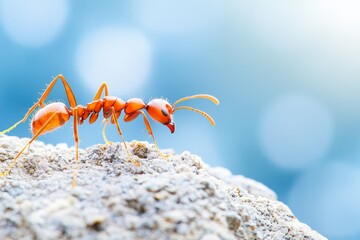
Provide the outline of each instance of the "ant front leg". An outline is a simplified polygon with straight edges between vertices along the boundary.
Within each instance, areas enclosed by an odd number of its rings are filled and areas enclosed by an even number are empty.
[[[145,125],[148,132],[151,136],[153,140],[154,145],[159,155],[164,158],[168,158],[168,155],[165,154],[161,152],[156,142],[151,126],[149,121],[146,115],[143,111],[138,110],[133,113],[129,114],[126,114],[124,120],[126,122],[132,121],[132,120],[136,119],[139,114],[142,114],[144,122]]]

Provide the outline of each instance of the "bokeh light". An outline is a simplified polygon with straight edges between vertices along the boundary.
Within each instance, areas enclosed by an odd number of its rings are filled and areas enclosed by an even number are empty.
[[[148,40],[142,33],[135,30],[108,27],[91,33],[80,42],[76,58],[76,63],[79,72],[86,85],[95,92],[103,81],[107,81],[111,89],[111,94],[120,96],[132,94],[140,88],[144,86],[145,81],[148,79],[151,68],[151,46]]]
[[[360,8],[360,3],[355,0],[334,1],[320,0],[313,1],[309,0],[301,1],[295,1],[278,0],[269,2],[249,1],[233,1],[234,5],[231,7],[236,9],[237,19],[243,21],[239,24],[247,24],[252,26],[253,32],[258,38],[262,42],[279,51],[295,50],[296,51],[310,45],[320,42],[326,45],[334,45],[343,44],[349,42],[357,41],[360,37],[358,29],[360,26],[360,16],[358,12]]]
[[[11,38],[19,44],[27,46],[40,46],[48,43],[56,37],[61,31],[66,21],[68,14],[68,4],[67,0],[34,0],[30,1],[24,0],[1,0],[0,17],[2,21],[4,29]]]
[[[280,167],[288,169],[300,169],[305,168],[319,160],[325,155],[332,140],[334,124],[331,116],[327,109],[322,104],[311,98],[299,95],[290,95],[281,98],[274,102],[264,111],[259,128],[260,132],[260,142],[263,150],[270,160],[275,164]]]
[[[223,14],[215,0],[203,0],[187,2],[180,0],[169,1],[165,0],[146,0],[144,1],[138,1],[134,2],[134,11],[139,22],[147,28],[157,33],[176,35],[187,34],[204,29],[210,25],[215,23],[215,20],[218,20],[220,15]],[[203,8],[206,4],[206,9]]]
[[[199,155],[210,165],[227,167],[232,172],[260,181],[274,190],[282,201],[289,205],[301,220],[332,239],[360,240],[360,231],[349,219],[360,222],[356,215],[358,208],[354,203],[359,200],[356,192],[359,187],[358,180],[349,180],[358,176],[360,127],[360,73],[359,69],[360,49],[360,2],[355,0],[332,1],[322,0],[308,0],[298,1],[276,0],[268,2],[258,0],[198,1],[163,0],[87,2],[60,0],[0,0],[0,73],[1,131],[20,119],[53,77],[61,73],[68,79],[80,105],[90,102],[101,83],[107,80],[111,94],[126,100],[132,97],[140,97],[146,101],[158,97],[166,97],[172,102],[181,97],[198,93],[209,93],[219,98],[221,105],[215,107],[205,101],[190,101],[189,105],[204,110],[214,117],[217,126],[213,127],[201,116],[188,112],[175,112],[176,132],[172,135],[167,128],[150,120],[160,148],[172,148],[178,153],[187,150]],[[82,148],[103,142],[101,135],[101,119],[94,124],[84,123],[79,129]],[[120,123],[126,140],[153,140],[147,135],[142,118],[125,124],[121,116]],[[65,142],[70,146],[75,145],[70,122],[65,127],[39,138],[46,143],[55,144]],[[58,82],[46,102],[59,101],[67,103],[63,88]],[[30,137],[28,122],[18,126],[10,135]],[[122,141],[114,126],[108,126],[107,135],[111,141]],[[347,185],[336,193],[321,191],[329,186],[340,189],[339,184]],[[331,164],[334,159],[341,159],[343,165]],[[356,214],[344,216],[351,207]],[[349,206],[338,206],[336,201]],[[340,219],[349,226],[343,226]],[[316,180],[317,172],[321,181]]]
[[[306,222],[316,230],[322,233],[330,239],[343,239],[360,233],[360,192],[358,191],[360,184],[360,168],[344,163],[336,162],[321,165],[304,173],[295,184],[289,194],[289,204],[295,215],[302,221]]]

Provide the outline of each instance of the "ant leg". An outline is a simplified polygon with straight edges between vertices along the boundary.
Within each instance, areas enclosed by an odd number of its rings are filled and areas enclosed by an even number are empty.
[[[30,147],[30,145],[33,141],[37,139],[37,137],[41,135],[44,130],[57,113],[55,111],[50,117],[39,130],[31,139],[21,150],[15,157],[13,161],[7,169],[6,171],[2,172],[0,172],[0,177],[6,177],[10,172],[15,165],[17,160],[25,150],[28,147]]]
[[[108,96],[109,95],[108,86],[106,82],[103,82],[100,86],[95,95],[93,99],[93,101],[99,100],[100,99],[103,92],[104,90],[104,96]],[[111,142],[107,139],[105,131],[108,121],[107,119],[104,119],[104,125],[102,131],[102,135],[104,140],[106,144],[110,144]]]
[[[38,108],[39,103],[37,103],[32,106],[21,120],[17,122],[13,125],[7,129],[1,132],[0,133],[0,134],[4,134],[9,132],[15,128],[20,124],[26,121],[29,116],[36,108],[37,106]]]
[[[131,162],[135,164],[136,166],[140,166],[140,163],[136,161],[132,158],[130,153],[129,152],[125,139],[123,136],[120,126],[117,119],[116,118],[116,113],[114,108],[112,106],[111,110],[112,108],[112,115],[113,121],[115,124],[118,132],[121,137],[125,147],[127,153],[129,157]]]
[[[76,109],[74,112],[74,127],[73,125],[74,132],[74,136],[76,152],[74,172],[73,174],[72,187],[75,188],[76,186],[77,173],[78,169],[79,155],[79,146],[78,129],[78,118],[79,120],[78,112]]]
[[[105,134],[106,127],[108,123],[108,121],[106,118],[102,121],[104,125],[102,131],[102,135],[104,140],[106,144],[111,144],[111,141],[108,141],[107,137],[106,136],[106,132]]]
[[[104,96],[108,96],[109,95],[108,90],[108,86],[106,82],[103,82],[99,88],[96,94],[93,99],[93,101],[95,101],[99,99],[100,99],[101,96],[103,91],[105,91],[105,92]]]
[[[4,134],[9,132],[15,128],[20,124],[26,121],[27,119],[34,110],[39,106],[44,107],[44,102],[47,97],[51,91],[58,79],[61,79],[63,85],[70,105],[71,107],[75,107],[77,105],[75,97],[69,85],[63,75],[60,74],[54,78],[53,79],[47,87],[43,94],[42,94],[40,98],[28,111],[22,119],[9,128],[1,132],[0,133],[0,134]]]
[[[164,158],[168,158],[168,155],[165,154],[160,151],[160,149],[159,149],[154,136],[150,123],[147,117],[143,111],[140,111],[140,112],[143,116],[144,122],[149,134],[151,135],[155,146],[157,151],[160,156]]]
[[[67,96],[70,107],[75,108],[77,105],[75,97],[68,83],[62,74],[60,74],[56,76],[50,83],[43,94],[38,101],[38,104],[42,106],[45,100],[53,88],[58,79],[60,79],[61,80],[65,90],[65,92]]]

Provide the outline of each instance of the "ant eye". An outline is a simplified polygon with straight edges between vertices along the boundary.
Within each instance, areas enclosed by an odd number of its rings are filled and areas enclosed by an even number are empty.
[[[161,109],[161,111],[164,116],[168,116],[168,111],[165,109]]]

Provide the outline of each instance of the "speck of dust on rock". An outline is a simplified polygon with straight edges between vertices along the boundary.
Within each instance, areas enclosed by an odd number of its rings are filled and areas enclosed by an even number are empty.
[[[36,140],[20,158],[8,177],[0,179],[0,239],[142,239],[196,239],[207,240],[230,239],[326,239],[306,225],[299,222],[286,205],[276,200],[276,195],[264,185],[253,180],[240,176],[234,176],[225,168],[210,168],[199,157],[186,152],[177,155],[167,150],[168,158],[160,157],[153,144],[135,141],[128,143],[129,150],[133,155],[133,159],[142,163],[139,167],[130,162],[122,143],[103,144],[92,146],[84,150],[80,148],[80,161],[76,188],[71,187],[74,163],[75,149],[62,144],[52,146]],[[14,157],[29,139],[20,139],[16,137],[0,136],[0,166],[2,171],[10,164]]]

